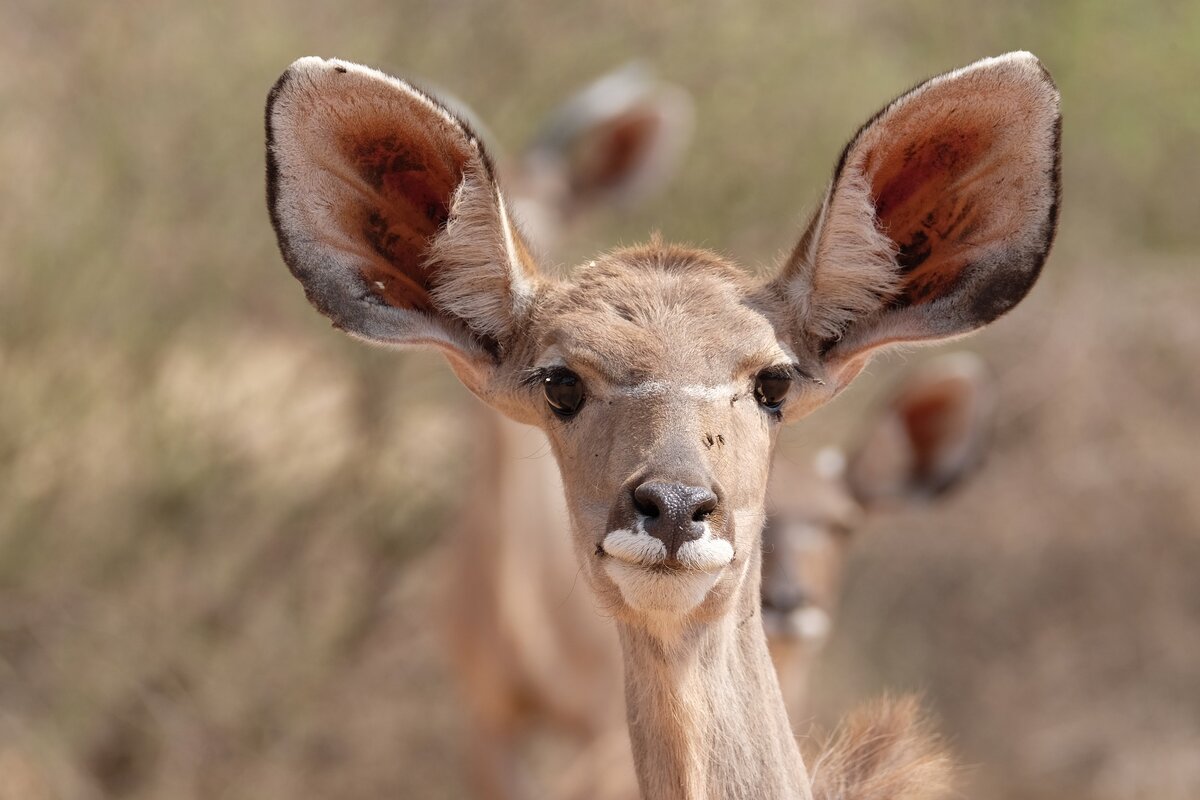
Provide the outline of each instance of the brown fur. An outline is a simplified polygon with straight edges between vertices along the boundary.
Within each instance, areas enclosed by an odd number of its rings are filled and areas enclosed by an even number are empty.
[[[471,722],[471,769],[477,795],[482,798],[525,798],[545,795],[526,772],[527,746],[536,732],[546,729],[581,752],[606,731],[617,728],[625,739],[620,680],[621,656],[616,634],[578,578],[578,565],[567,535],[569,522],[556,469],[544,438],[537,431],[489,413],[478,420],[477,478],[470,488],[470,499],[445,551],[444,590],[441,603],[454,673]],[[632,775],[631,760],[624,767]]]
[[[860,241],[878,241],[878,231],[902,248],[892,224],[913,196],[926,199],[940,215],[942,197],[920,191],[938,180],[922,154],[915,175],[876,185],[892,154],[965,129],[958,109],[981,103],[999,129],[990,149],[973,138],[958,153],[999,168],[1011,191],[978,192],[993,223],[938,255],[938,276],[916,303],[902,295],[872,311],[849,309],[849,322],[834,342],[814,335],[812,314],[857,281],[856,253],[821,252],[839,225],[829,214],[805,236],[818,255],[810,271],[828,287],[798,304],[794,268],[759,286],[714,256],[656,243],[611,254],[570,282],[531,279],[523,246],[494,184],[486,157],[467,127],[409,85],[354,65],[310,59],[298,61],[272,92],[268,109],[268,196],[283,255],[315,305],[342,327],[377,342],[439,345],[466,385],[499,410],[546,430],[561,471],[582,575],[617,622],[625,661],[628,720],[642,793],[656,798],[810,797],[809,782],[789,726],[759,620],[761,532],[768,468],[780,422],[798,419],[833,397],[863,368],[871,352],[888,343],[943,338],[972,331],[1003,313],[1028,292],[1046,257],[1057,213],[1058,96],[1033,56],[1012,53],[928,82],[891,105],[857,135],[845,153],[826,206],[859,217]],[[457,287],[430,312],[378,294],[363,282],[366,269],[382,257],[363,236],[339,223],[348,207],[359,207],[371,182],[341,169],[329,143],[364,116],[373,130],[380,110],[426,154],[467,153],[460,186],[444,200],[451,214],[436,236],[433,284]],[[719,503],[704,520],[704,535],[724,560],[710,570],[660,570],[615,559],[605,548],[611,520],[629,518],[632,489],[648,479],[710,490]],[[564,422],[546,405],[534,378],[550,369],[574,370],[588,393],[579,414]],[[753,395],[757,374],[796,367],[801,371],[778,413],[761,408]],[[867,202],[856,173],[893,204],[881,210],[878,195]],[[480,222],[466,239],[455,238],[467,218]],[[502,263],[477,258],[484,252],[505,254]],[[308,116],[309,105],[337,113]],[[367,192],[366,203],[389,204]],[[417,198],[432,183],[417,182]],[[720,434],[725,446],[707,447]]]
[[[610,624],[574,582],[579,568],[562,534],[570,527],[544,440],[537,432],[501,419],[489,419],[480,460],[480,483],[474,486],[449,568],[448,599],[453,611],[448,628],[456,643],[453,660],[478,728],[473,732],[505,755],[475,753],[476,769],[492,775],[485,797],[553,796],[566,800],[628,800],[638,796],[628,734],[620,714],[619,688],[611,679],[621,653]],[[960,352],[926,362],[895,390],[860,430],[860,442],[848,459],[850,474],[829,464],[833,454],[824,450],[815,463],[778,463],[773,467],[763,563],[763,612],[771,655],[793,727],[806,719],[810,674],[827,634],[788,628],[784,612],[814,612],[836,619],[843,563],[867,512],[938,496],[927,491],[922,464],[944,462],[943,487],[965,476],[980,456],[991,409],[991,386],[979,360]],[[536,728],[550,728],[557,737],[575,736],[570,771],[548,792],[530,784],[517,789],[495,790],[496,773],[510,774],[521,761],[511,750]],[[931,437],[907,426],[913,410],[923,409],[922,427],[939,429],[942,435]]]
[[[870,515],[876,517],[899,507],[937,499],[969,476],[985,455],[994,410],[995,388],[980,359],[959,351],[936,358],[913,370],[864,424],[847,458],[827,448],[812,462],[797,464],[777,461],[772,470],[768,520],[764,530],[763,617],[790,720],[796,723],[806,719],[810,675],[829,631],[816,625],[836,621],[841,592],[843,569],[858,530]]]
[[[566,532],[570,527],[557,470],[543,434],[480,407],[477,470],[467,507],[452,536],[446,567],[444,611],[454,670],[468,711],[472,778],[478,798],[541,797],[547,792],[522,770],[535,733],[544,728],[585,755],[570,760],[589,773],[580,795],[596,800],[596,781],[603,778],[621,800],[638,795],[624,718],[620,681],[621,655],[616,633],[578,580],[578,565]],[[656,81],[639,67],[627,67],[605,76],[573,96],[549,116],[522,156],[499,165],[512,207],[530,240],[543,252],[551,246],[569,220],[586,221],[584,212],[627,202],[659,187],[671,174],[678,150],[688,136],[690,104],[682,90]],[[588,769],[599,739],[612,740],[623,757],[602,775]],[[566,783],[551,796],[575,795]],[[469,239],[468,226],[455,232],[458,239]],[[486,205],[477,224],[489,225]]]
[[[915,697],[910,696],[893,699],[883,698],[854,709],[834,733],[808,752],[812,765],[812,796],[814,800],[939,800],[956,796],[956,768],[944,744],[922,712]],[[563,800],[631,800],[638,796],[636,785],[628,778],[629,747],[624,736],[611,735],[601,738],[569,772],[555,796]]]
[[[923,715],[916,699],[910,696],[892,700],[886,698],[853,711],[824,745],[812,763],[813,800],[935,800],[952,796],[955,769],[941,741]]]

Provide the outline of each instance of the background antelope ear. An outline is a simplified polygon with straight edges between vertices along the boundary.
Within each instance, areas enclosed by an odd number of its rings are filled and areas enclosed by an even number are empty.
[[[924,364],[894,392],[872,423],[865,429],[857,448],[852,451],[844,477],[854,496],[865,507],[921,501],[939,495],[957,485],[983,460],[989,443],[995,410],[995,388],[993,379],[981,359],[971,353],[961,352],[942,356]]]
[[[1048,73],[1030,53],[1013,53],[981,61],[927,81],[889,104],[858,131],[843,151],[826,198],[773,286],[787,298],[793,318],[792,338],[800,350],[821,355],[834,373],[849,363],[861,366],[863,354],[887,343],[939,339],[967,333],[999,317],[1026,295],[1038,276],[1054,237],[1059,201],[1060,126],[1059,95]]]
[[[549,114],[519,158],[522,177],[530,187],[531,199],[541,206],[532,212],[556,217],[559,223],[598,205],[631,205],[660,190],[673,176],[690,141],[693,128],[693,106],[690,95],[680,87],[657,79],[646,66],[636,61],[603,76],[574,94]]]
[[[475,133],[437,101],[403,81],[352,63],[309,57],[294,62],[271,90],[266,111],[268,206],[285,262],[303,285],[309,301],[340,328],[362,339],[393,345],[429,345],[442,349],[463,379],[478,393],[529,308],[537,278],[531,259],[509,216],[493,175],[492,167]]]

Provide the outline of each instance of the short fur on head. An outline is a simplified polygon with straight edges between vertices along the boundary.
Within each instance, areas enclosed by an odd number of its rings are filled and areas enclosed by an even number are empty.
[[[1058,91],[1033,55],[1015,52],[931,79],[890,104],[855,135],[844,151],[821,209],[779,274],[764,284],[709,252],[655,242],[601,256],[569,281],[539,275],[477,136],[442,105],[407,83],[347,62],[307,58],[294,63],[272,90],[267,106],[268,200],[283,257],[317,309],[357,337],[388,344],[437,346],[469,389],[497,409],[546,431],[561,469],[581,571],[621,630],[632,714],[630,724],[643,792],[658,797],[712,795],[805,796],[808,784],[787,724],[760,625],[738,625],[758,615],[763,507],[770,459],[780,424],[806,415],[844,389],[876,350],[893,343],[943,339],[971,332],[1003,314],[1029,291],[1049,251],[1058,209]],[[612,533],[663,529],[668,518],[675,531],[658,534],[669,548],[633,548]],[[578,389],[578,403],[564,413],[550,395],[564,384]],[[673,555],[683,532],[706,557],[688,562]],[[714,764],[708,753],[727,745],[737,765]],[[650,506],[638,490],[652,486],[670,489]]]

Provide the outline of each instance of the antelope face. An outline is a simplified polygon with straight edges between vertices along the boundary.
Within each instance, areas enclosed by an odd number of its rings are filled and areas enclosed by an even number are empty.
[[[614,253],[582,268],[572,285],[556,288],[539,304],[538,345],[529,376],[542,410],[537,421],[548,433],[561,467],[574,527],[575,545],[590,581],[609,607],[640,613],[684,614],[702,608],[715,612],[757,554],[770,456],[779,422],[804,395],[822,393],[822,387],[804,377],[790,347],[780,341],[761,292],[740,271],[709,253],[657,245]]]
[[[405,82],[344,61],[301,58],[276,82],[266,108],[268,203],[283,257],[316,308],[354,336],[383,344],[439,348],[468,389],[513,418],[544,427],[553,443],[568,494],[576,546],[591,585],[628,621],[664,616],[674,622],[725,610],[736,591],[749,610],[758,608],[759,532],[767,472],[778,422],[794,420],[836,395],[880,347],[963,335],[1003,315],[1032,288],[1051,245],[1058,209],[1059,119],[1057,90],[1033,55],[1013,53],[934,78],[892,102],[854,135],[839,161],[823,201],[800,241],[772,279],[757,282],[711,254],[654,244],[609,255],[566,282],[539,273],[476,134],[441,103]]]

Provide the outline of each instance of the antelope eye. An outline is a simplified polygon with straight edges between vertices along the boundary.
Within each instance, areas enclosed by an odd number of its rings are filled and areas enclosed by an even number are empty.
[[[567,418],[575,415],[581,407],[585,398],[583,384],[579,376],[569,370],[559,369],[547,374],[543,380],[543,389],[548,404],[553,412],[560,417]]]
[[[781,372],[767,370],[761,373],[756,378],[754,392],[756,399],[761,406],[771,411],[778,411],[786,397],[791,386],[792,380],[790,376]]]

